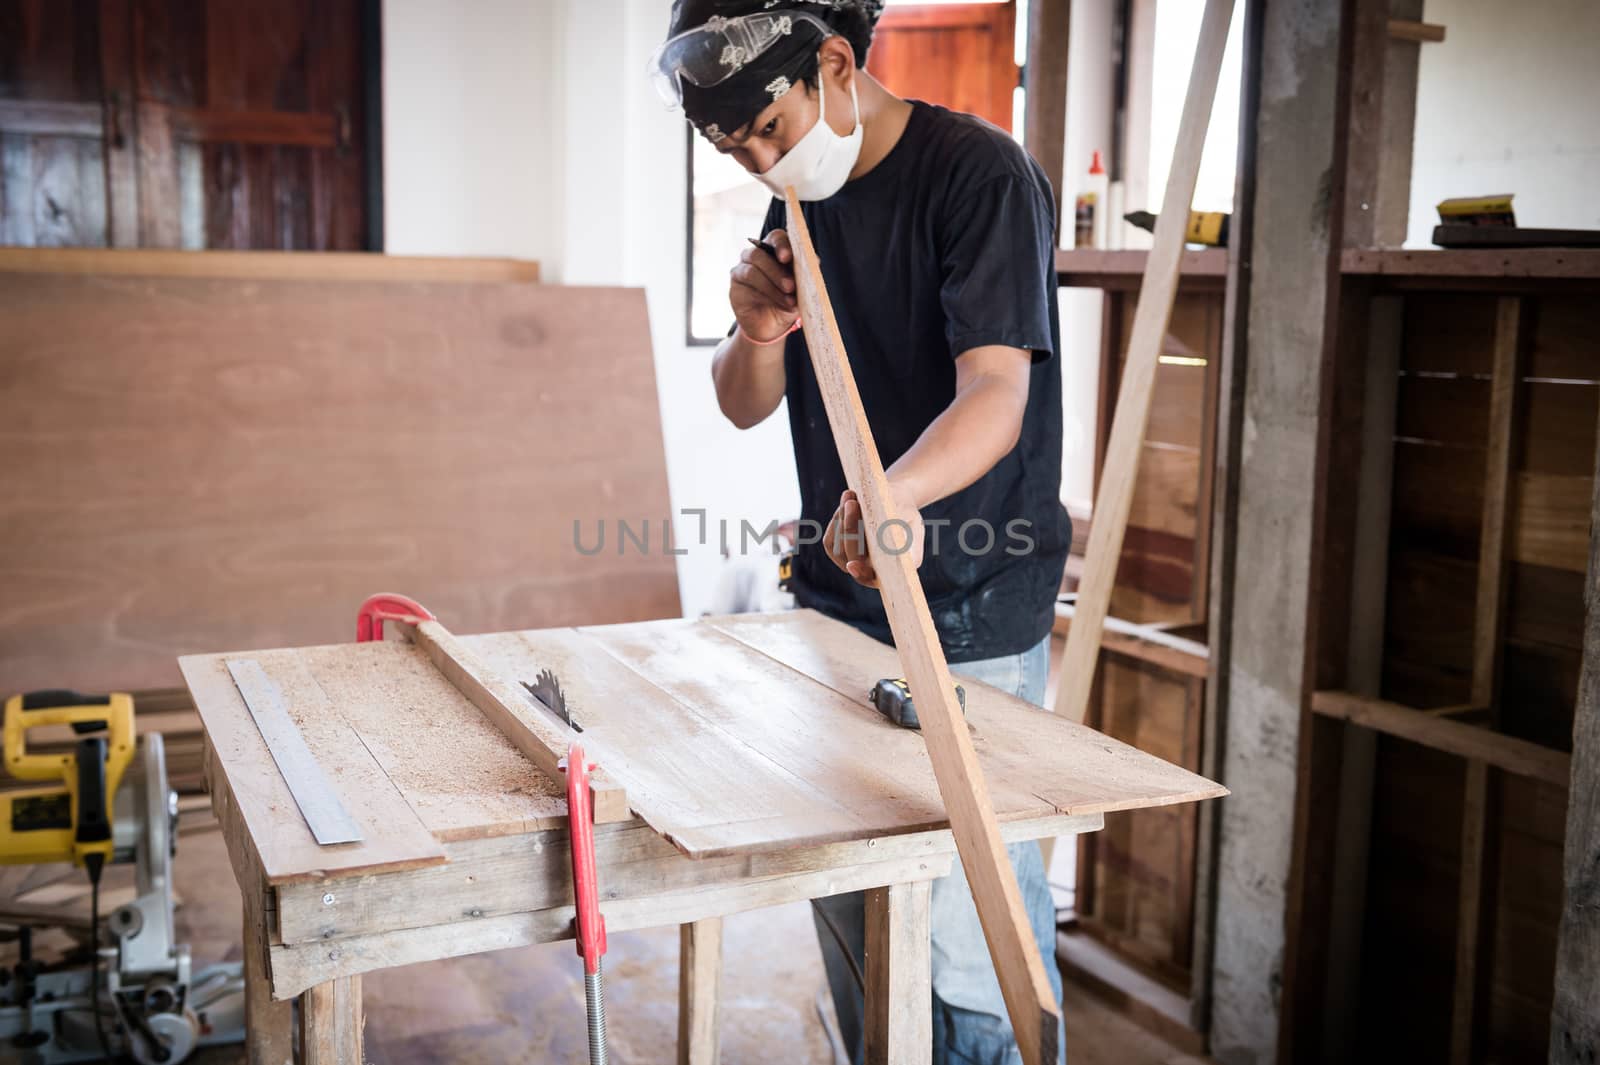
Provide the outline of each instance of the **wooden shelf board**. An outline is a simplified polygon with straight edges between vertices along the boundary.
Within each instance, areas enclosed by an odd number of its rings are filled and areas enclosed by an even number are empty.
[[[1145,250],[1108,251],[1093,249],[1067,249],[1056,252],[1057,283],[1064,287],[1139,288],[1148,254]],[[1180,283],[1220,284],[1226,277],[1227,251],[1221,248],[1183,251],[1180,262]]]
[[[1340,267],[1345,275],[1367,275],[1398,278],[1497,279],[1600,280],[1600,249],[1536,248],[1501,248],[1497,249],[1344,249]]]

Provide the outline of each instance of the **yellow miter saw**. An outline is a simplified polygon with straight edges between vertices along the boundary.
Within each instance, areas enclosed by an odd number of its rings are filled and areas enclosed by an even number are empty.
[[[86,963],[81,957],[46,966],[31,956],[34,928],[51,921],[32,918],[21,909],[0,916],[0,925],[14,926],[19,958],[13,967],[0,970],[0,1062],[39,1065],[128,1057],[140,1063],[179,1064],[199,1046],[243,1041],[244,985],[240,963],[223,963],[192,973],[189,947],[175,942],[171,875],[176,843],[177,797],[168,784],[162,737],[155,732],[137,740],[132,697],[123,693],[95,696],[66,691],[44,691],[10,697],[4,706],[4,767],[15,780],[50,782],[0,793],[0,864],[72,863],[85,869],[91,885],[91,912]],[[101,872],[107,863],[134,863],[136,897],[107,915],[103,931],[99,905]],[[71,749],[29,753],[28,736],[33,730],[69,730]]]

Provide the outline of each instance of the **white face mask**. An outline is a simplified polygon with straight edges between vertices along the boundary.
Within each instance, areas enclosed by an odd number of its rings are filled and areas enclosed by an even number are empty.
[[[865,132],[861,122],[854,78],[851,83],[852,102],[855,112],[855,126],[850,135],[841,137],[826,122],[825,79],[819,74],[819,115],[813,127],[785,154],[766,171],[755,177],[777,196],[784,196],[786,186],[793,186],[799,199],[807,202],[827,199],[839,191],[846,182],[859,157]]]

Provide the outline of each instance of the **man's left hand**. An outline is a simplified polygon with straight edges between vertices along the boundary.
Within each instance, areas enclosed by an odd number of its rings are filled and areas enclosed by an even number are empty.
[[[923,558],[924,528],[916,502],[904,488],[890,482],[895,518],[874,530],[868,531],[859,498],[853,490],[845,490],[823,537],[823,546],[833,562],[865,587],[879,588],[879,583],[869,547],[888,554],[909,554],[913,569],[920,567]],[[876,537],[876,542],[869,544],[869,537]]]

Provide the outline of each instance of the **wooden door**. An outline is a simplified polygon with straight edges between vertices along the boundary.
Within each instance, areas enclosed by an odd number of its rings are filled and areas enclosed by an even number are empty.
[[[123,246],[262,249],[357,250],[381,246],[381,224],[366,202],[366,182],[376,175],[376,147],[367,150],[368,91],[365,66],[376,27],[369,0],[107,0],[69,4],[53,0],[0,0],[0,243],[29,246]]]
[[[1016,0],[1000,2],[918,4],[888,7],[877,26],[866,69],[894,93],[976,115],[1009,132],[1012,128],[1013,93],[1020,81],[1014,50]]]

